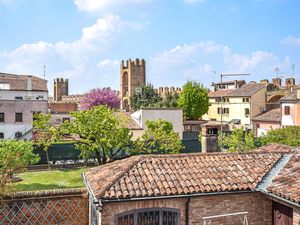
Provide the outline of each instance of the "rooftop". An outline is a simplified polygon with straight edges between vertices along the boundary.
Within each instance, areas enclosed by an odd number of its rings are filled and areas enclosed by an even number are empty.
[[[0,73],[0,83],[9,84],[9,90],[28,90],[29,86],[31,89],[29,90],[40,91],[48,91],[47,86],[47,80],[34,76],[30,75],[18,75],[14,74]],[[31,84],[29,85],[28,81],[31,81]]]
[[[197,154],[159,155],[135,156],[91,169],[85,172],[85,177],[92,192],[95,197],[107,200],[165,196],[218,192],[241,191],[253,191],[264,176],[273,166],[281,156],[283,154],[277,153],[256,153],[240,154],[218,153]]]
[[[280,108],[276,108],[261,114],[253,118],[252,120],[259,121],[276,122],[280,122],[281,120],[281,110]]]

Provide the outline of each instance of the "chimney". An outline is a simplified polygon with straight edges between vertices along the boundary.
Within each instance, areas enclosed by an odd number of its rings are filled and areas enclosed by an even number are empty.
[[[290,87],[295,85],[295,79],[293,78],[287,78],[285,81],[285,87],[288,89],[290,89]]]
[[[27,78],[27,90],[30,91],[32,90],[32,77],[30,74]]]
[[[272,81],[273,85],[274,83],[275,88],[279,89],[281,86],[281,79],[279,78],[273,78]]]

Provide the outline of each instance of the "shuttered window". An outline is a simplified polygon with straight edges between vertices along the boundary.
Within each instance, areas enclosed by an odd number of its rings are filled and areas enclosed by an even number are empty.
[[[158,209],[154,208],[154,209],[139,210],[121,214],[117,216],[116,220],[115,225],[179,225],[179,214],[177,210],[165,209]]]
[[[284,109],[284,114],[286,115],[290,115],[290,106],[285,106]]]

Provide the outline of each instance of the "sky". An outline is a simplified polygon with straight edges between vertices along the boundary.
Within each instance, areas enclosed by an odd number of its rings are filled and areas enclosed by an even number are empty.
[[[0,72],[19,74],[30,74],[43,77],[45,64],[45,76],[48,81],[49,94],[53,93],[53,79],[57,77],[69,78],[70,94],[83,93],[97,87],[110,87],[118,90],[120,83],[120,60],[144,58],[147,64],[146,80],[156,86],[171,86],[180,87],[189,80],[195,80],[209,87],[211,83],[220,81],[220,74],[233,73],[250,73],[250,76],[234,78],[258,81],[265,78],[270,80],[275,77],[287,78],[294,76],[298,84],[300,80],[300,0],[149,0],[0,0]],[[275,68],[279,68],[276,73]]]

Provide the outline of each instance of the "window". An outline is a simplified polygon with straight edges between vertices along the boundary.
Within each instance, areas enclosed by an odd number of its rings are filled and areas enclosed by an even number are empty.
[[[126,213],[118,215],[115,221],[115,225],[142,225],[146,224],[157,225],[179,225],[179,215],[178,210],[164,209],[159,209],[161,208],[155,209],[156,208],[152,209],[142,210],[133,211]]]
[[[40,95],[36,97],[36,100],[43,100],[44,98],[44,96]]]
[[[193,125],[192,127],[192,131],[195,132],[199,132],[200,129],[198,125]]]
[[[22,122],[23,121],[23,117],[22,113],[15,113],[15,122]]]
[[[1,112],[0,115],[0,122],[5,122],[5,114]]]
[[[250,113],[250,109],[249,108],[245,108],[245,116],[249,116]]]
[[[4,139],[4,133],[2,132],[0,132],[0,139]]]
[[[250,99],[248,98],[243,98],[243,100],[241,101],[246,102],[250,102]]]
[[[223,102],[229,102],[229,98],[223,98]]]
[[[284,109],[284,114],[286,115],[290,115],[290,106],[285,106]]]
[[[223,108],[223,113],[225,114],[229,114],[229,108]]]
[[[223,108],[223,114],[229,114],[229,108]],[[222,109],[220,106],[218,109],[218,114],[222,114]]]
[[[21,96],[15,96],[15,100],[23,100],[23,97]]]

